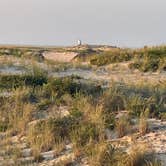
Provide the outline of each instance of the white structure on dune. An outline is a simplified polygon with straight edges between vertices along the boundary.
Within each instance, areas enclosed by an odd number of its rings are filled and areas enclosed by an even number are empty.
[[[78,40],[77,43],[78,46],[82,45],[82,41],[80,40]]]

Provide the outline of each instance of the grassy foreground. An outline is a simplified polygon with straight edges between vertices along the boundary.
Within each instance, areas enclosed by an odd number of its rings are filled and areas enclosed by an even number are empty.
[[[3,157],[9,164],[9,158],[14,162],[10,165],[23,165],[38,164],[42,163],[45,159],[41,153],[53,151],[55,157],[62,155],[65,151],[66,145],[71,145],[74,157],[65,158],[64,160],[59,161],[54,165],[66,165],[87,164],[91,166],[160,166],[161,162],[156,157],[154,152],[145,144],[140,144],[136,138],[143,136],[150,131],[148,122],[148,118],[153,118],[166,120],[166,82],[155,84],[143,83],[130,84],[111,82],[109,87],[103,88],[101,85],[94,82],[88,81],[78,76],[73,76],[58,78],[48,75],[48,72],[40,68],[33,67],[31,72],[19,75],[15,74],[0,74],[0,91],[9,95],[0,95],[0,134],[1,138],[0,147],[4,152]],[[132,69],[138,69],[144,72],[148,71],[165,70],[166,66],[165,60],[166,54],[166,47],[156,47],[154,48],[146,48],[137,50],[123,49],[121,50],[117,49],[109,52],[95,51],[98,55],[94,55],[94,51],[90,53],[90,64],[99,66],[117,62],[132,61],[130,65]],[[31,151],[32,160],[25,161],[19,160],[23,157],[22,148],[13,146],[11,139],[16,136],[19,140],[20,145],[24,137],[26,145]],[[110,139],[106,131],[109,131],[112,135],[116,134],[116,139],[120,139],[126,136],[132,135],[132,142],[129,146],[127,142],[120,143],[112,138]],[[1,51],[1,54],[5,54],[20,57],[26,54],[16,49],[11,52]],[[90,52],[82,52],[87,55]],[[123,113],[123,116],[119,116],[119,113]],[[38,58],[34,61],[41,61]]]

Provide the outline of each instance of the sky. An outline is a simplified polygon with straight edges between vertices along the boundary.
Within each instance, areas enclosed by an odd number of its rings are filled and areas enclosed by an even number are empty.
[[[56,46],[74,45],[79,38],[84,44],[104,44],[125,47],[141,47],[145,45],[153,45],[166,44],[166,0],[0,0],[0,44],[10,44],[33,45],[58,45]]]

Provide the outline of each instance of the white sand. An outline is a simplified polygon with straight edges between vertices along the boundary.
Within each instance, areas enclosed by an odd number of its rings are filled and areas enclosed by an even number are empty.
[[[48,53],[44,53],[43,55],[45,59],[52,60],[58,62],[68,62],[72,61],[72,59],[78,55],[78,53],[72,52],[46,52]]]

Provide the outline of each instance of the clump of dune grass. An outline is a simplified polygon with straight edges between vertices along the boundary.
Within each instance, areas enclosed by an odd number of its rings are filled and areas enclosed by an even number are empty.
[[[24,134],[28,124],[32,119],[32,115],[35,109],[34,105],[33,105],[29,102],[29,98],[27,95],[29,94],[29,90],[27,89],[17,89],[19,90],[14,90],[12,96],[8,97],[0,108],[1,108],[1,112],[0,113],[2,117],[0,119],[0,124],[3,123],[3,125],[0,125],[4,132],[5,131],[9,130],[16,134],[17,133],[19,133]]]
[[[143,144],[136,144],[138,145],[133,145],[130,150],[125,162],[126,164],[126,166],[161,166],[161,162],[158,160],[156,158],[153,153],[148,150],[147,145]]]
[[[22,134],[26,132],[25,131],[29,122],[32,120],[32,116],[34,109],[35,111],[34,105],[31,104],[29,100],[31,99],[29,97],[30,89],[26,88],[21,88],[16,90],[15,90],[10,102],[8,110],[9,111],[8,114],[9,126],[14,130],[17,132],[22,133]],[[11,109],[13,110],[10,110]]]
[[[149,129],[149,125],[147,119],[149,114],[149,110],[145,110],[147,111],[141,113],[139,123],[139,131],[141,135],[145,135],[148,131]]]
[[[33,158],[34,156],[34,161],[36,161],[38,163],[42,161],[43,161],[43,156],[41,154],[40,148],[39,150],[37,147],[33,147],[32,152]]]
[[[35,152],[40,152],[47,151],[51,149],[52,149],[52,148],[54,144],[54,139],[53,130],[51,126],[46,122],[38,122],[38,124],[30,126],[28,130],[28,140],[30,144],[30,145]]]
[[[115,129],[117,132],[118,137],[120,138],[124,136],[128,133],[130,125],[130,122],[128,117],[127,116],[124,116],[120,117],[120,118],[116,120],[116,124],[114,125],[116,125]]]
[[[131,147],[130,151],[128,153],[124,152],[121,148],[118,148],[108,143],[104,142],[100,142],[99,144],[90,144],[86,150],[88,156],[89,162],[90,165],[95,166],[138,166],[161,166],[161,162],[158,160],[156,158],[153,153],[149,152],[146,145],[142,145],[138,144]]]
[[[85,151],[88,157],[88,161],[90,165],[95,166],[118,166],[116,165],[124,166],[123,164],[123,160],[126,155],[126,154],[109,143],[105,142],[101,142],[96,144],[92,143],[88,145]]]
[[[104,108],[106,112],[115,112],[119,111],[124,110],[125,104],[125,102],[123,94],[118,90],[116,86],[112,85],[112,87],[107,91],[106,91],[102,97]]]
[[[99,131],[96,129],[94,124],[89,122],[89,123],[87,122],[85,122],[78,126],[78,129],[73,130],[71,133],[71,138],[74,145],[79,148],[79,147],[83,147],[84,146],[89,142],[92,140],[98,140],[99,138]]]
[[[65,140],[62,140],[60,137],[59,140],[56,141],[54,147],[53,148],[55,157],[56,156],[57,156],[64,151],[66,147],[65,146]]]
[[[43,152],[51,150],[55,149],[54,148],[59,146],[59,150],[60,149],[60,145],[64,145],[65,139],[70,140],[70,131],[71,133],[72,129],[75,129],[77,124],[78,124],[78,120],[73,118],[69,116],[70,117],[56,118],[51,118],[47,120],[41,120],[36,122],[36,124],[31,123],[27,132],[28,140],[29,143],[31,148],[38,152]]]

